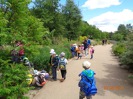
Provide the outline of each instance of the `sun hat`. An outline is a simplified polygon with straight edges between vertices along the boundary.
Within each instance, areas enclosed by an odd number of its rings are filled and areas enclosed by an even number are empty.
[[[55,49],[51,49],[50,52],[50,54],[56,51],[53,50]]]
[[[86,69],[90,68],[91,64],[89,61],[84,61],[82,64],[83,68],[87,68]]]
[[[57,52],[52,52],[51,55],[55,55],[56,53]]]

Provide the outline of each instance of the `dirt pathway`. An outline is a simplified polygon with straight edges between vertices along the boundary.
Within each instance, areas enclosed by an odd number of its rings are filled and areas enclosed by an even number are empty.
[[[78,76],[79,73],[83,70],[82,66],[82,62],[86,60],[90,61],[92,63],[91,68],[92,69],[96,72],[96,78],[98,90],[98,94],[97,94],[92,98],[95,99],[133,99],[133,84],[129,82],[128,78],[127,77],[128,74],[126,70],[120,68],[118,64],[119,64],[117,59],[111,52],[111,45],[107,45],[103,46],[99,45],[94,47],[95,50],[94,59],[92,60],[89,59],[89,56],[85,57],[84,57],[80,60],[81,59],[77,60],[73,59],[69,61],[69,64],[67,65],[68,69],[67,75],[67,79],[62,83],[58,81],[52,81],[54,82],[49,81],[37,94],[34,98],[30,98],[33,99],[78,99],[79,93],[78,81],[81,79]],[[60,72],[58,72],[58,78],[60,78]],[[108,88],[110,89],[107,89]]]

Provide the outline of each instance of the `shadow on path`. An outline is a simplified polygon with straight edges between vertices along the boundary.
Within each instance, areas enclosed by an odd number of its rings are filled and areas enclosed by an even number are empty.
[[[104,72],[107,74],[103,77],[105,78],[100,78],[96,77],[97,84],[98,90],[98,95],[104,96],[106,91],[108,91],[117,95],[118,96],[125,97],[123,96],[133,97],[133,90],[132,86],[133,88],[133,84],[128,78],[128,72],[126,70],[122,69],[117,65],[119,64],[111,64],[103,63],[103,65],[105,69],[106,70],[102,70],[102,72]],[[114,61],[113,59],[112,61]]]

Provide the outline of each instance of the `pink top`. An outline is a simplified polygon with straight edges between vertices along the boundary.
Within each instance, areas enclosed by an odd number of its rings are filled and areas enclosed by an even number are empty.
[[[93,54],[93,50],[95,49],[91,48],[90,49],[90,54],[92,55]]]

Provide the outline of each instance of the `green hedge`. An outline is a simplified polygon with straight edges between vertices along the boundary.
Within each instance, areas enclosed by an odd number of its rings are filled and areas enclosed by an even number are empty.
[[[121,43],[117,43],[113,45],[112,49],[114,54],[118,56],[120,56],[126,51],[126,47],[124,42],[119,42]]]

